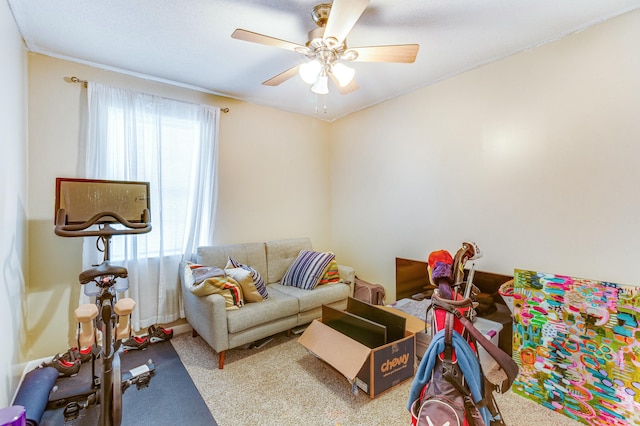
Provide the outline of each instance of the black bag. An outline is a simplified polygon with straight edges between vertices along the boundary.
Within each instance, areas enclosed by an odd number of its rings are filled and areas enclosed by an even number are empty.
[[[361,301],[374,305],[385,305],[385,290],[383,286],[379,284],[375,284],[367,282],[361,279],[356,276],[354,282],[354,298]]]

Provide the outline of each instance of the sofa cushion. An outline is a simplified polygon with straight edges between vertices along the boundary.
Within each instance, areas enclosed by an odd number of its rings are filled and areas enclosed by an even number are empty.
[[[318,252],[306,250],[301,250],[299,254],[292,264],[285,273],[280,283],[285,286],[292,286],[304,289],[311,290],[316,287],[327,269],[330,263],[335,257],[334,253],[324,252]]]
[[[198,247],[195,262],[209,266],[215,266],[220,268],[224,268],[230,257],[238,262],[252,267],[264,277],[267,275],[267,263],[264,243],[246,243],[242,244],[215,246],[204,246]]]
[[[251,276],[253,285],[255,286],[255,289],[260,297],[260,300],[251,300],[254,301],[259,301],[268,298],[268,292],[263,278],[261,274],[254,268],[248,265],[243,264],[230,257],[229,256],[227,264],[225,268],[241,268],[249,272]]]
[[[324,304],[331,304],[348,298],[350,291],[349,285],[342,283],[332,283],[319,286],[312,290],[306,290],[295,287],[288,286],[284,286],[278,283],[268,285],[270,293],[280,292],[293,297],[299,302],[299,312],[305,312],[320,307]]]
[[[270,241],[265,242],[268,275],[267,278],[267,284],[280,282],[284,274],[296,258],[301,250],[312,250],[310,238],[297,238],[295,239],[289,239]]]
[[[245,304],[241,309],[227,312],[228,333],[236,333],[289,316],[297,314],[299,305],[297,299],[275,290],[269,291],[270,297],[262,302]]]

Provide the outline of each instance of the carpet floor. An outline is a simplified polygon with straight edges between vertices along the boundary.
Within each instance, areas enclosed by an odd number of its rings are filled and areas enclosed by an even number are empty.
[[[189,332],[173,337],[172,342],[182,362],[219,426],[254,425],[268,425],[373,426],[408,425],[411,417],[406,409],[412,378],[373,399],[361,391],[357,394],[352,393],[350,384],[340,373],[315,357],[297,342],[297,336],[287,337],[285,333],[274,336],[274,340],[258,349],[235,349],[227,352],[224,370],[217,369],[218,355],[199,337],[193,338]],[[509,391],[495,397],[508,426],[530,425],[543,426],[575,426],[579,423]]]

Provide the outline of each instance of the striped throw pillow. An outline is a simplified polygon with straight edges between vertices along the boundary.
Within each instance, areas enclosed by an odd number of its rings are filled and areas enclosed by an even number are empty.
[[[285,273],[280,284],[287,286],[293,286],[298,288],[311,290],[315,288],[318,284],[330,263],[336,256],[332,253],[301,250],[293,263]]]
[[[268,293],[266,285],[264,280],[259,272],[251,266],[245,265],[229,257],[226,269],[231,267],[236,268],[242,268],[250,272],[257,290],[260,296],[264,299],[268,299]]]
[[[335,283],[340,281],[338,266],[336,259],[334,258],[329,264],[322,278],[320,279],[319,284],[320,285],[331,283]]]
[[[236,268],[226,268],[224,271],[227,275],[237,281],[242,289],[244,302],[261,302],[265,299],[258,292],[250,271],[241,267]]]

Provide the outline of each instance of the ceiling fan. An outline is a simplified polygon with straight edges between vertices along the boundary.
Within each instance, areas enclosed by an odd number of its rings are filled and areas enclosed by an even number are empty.
[[[308,61],[293,67],[263,82],[262,85],[276,86],[298,74],[307,83],[312,85],[311,91],[318,94],[328,94],[328,78],[332,80],[342,94],[350,93],[359,88],[354,79],[355,70],[344,64],[350,62],[381,62],[414,63],[419,48],[418,44],[389,45],[361,47],[348,47],[346,41],[347,36],[368,5],[369,0],[334,0],[332,4],[322,3],[314,7],[311,15],[318,27],[309,32],[308,41],[303,45],[287,41],[242,29],[237,29],[231,34],[232,38],[295,51],[307,57]]]

